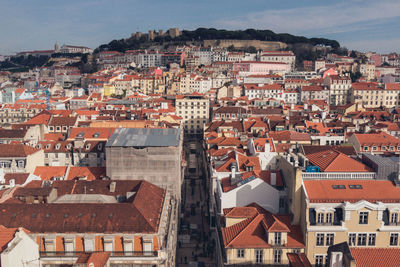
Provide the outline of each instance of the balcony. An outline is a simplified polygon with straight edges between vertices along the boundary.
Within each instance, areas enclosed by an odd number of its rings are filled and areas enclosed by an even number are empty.
[[[78,257],[83,253],[91,253],[89,252],[77,251],[65,252],[51,251],[53,252],[47,251],[41,251],[40,253],[40,257],[43,258],[61,258]],[[142,252],[144,251],[132,252],[124,252],[112,251],[111,253],[111,257],[130,257],[128,258],[137,257],[143,257],[147,258],[154,257],[158,257],[158,251]],[[99,252],[97,251],[92,251],[95,252]]]
[[[359,180],[363,179],[368,180],[376,179],[376,173],[374,172],[323,172],[303,172],[302,175],[302,179],[308,180],[317,179],[350,179]]]

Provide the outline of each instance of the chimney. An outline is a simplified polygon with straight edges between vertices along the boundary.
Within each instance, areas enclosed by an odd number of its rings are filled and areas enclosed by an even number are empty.
[[[2,168],[0,168],[0,182],[4,184],[5,182],[4,169]]]
[[[237,165],[236,163],[232,163],[231,166],[231,179],[234,179],[236,177]]]
[[[111,187],[109,189],[111,193],[114,193],[115,191],[116,186],[116,182],[114,181],[112,182],[111,182],[109,187]]]
[[[275,172],[271,172],[271,177],[270,182],[272,186],[276,186],[276,173]]]
[[[343,253],[341,252],[332,251],[330,257],[330,261],[329,266],[332,267],[339,267],[343,266]]]

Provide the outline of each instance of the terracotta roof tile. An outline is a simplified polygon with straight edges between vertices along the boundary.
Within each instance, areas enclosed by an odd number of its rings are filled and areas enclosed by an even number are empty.
[[[356,267],[373,267],[380,266],[391,267],[395,267],[399,266],[400,260],[400,248],[350,248],[351,253],[356,263]]]
[[[361,146],[366,145],[382,144],[387,146],[392,145],[397,146],[395,145],[400,145],[400,139],[397,138],[391,135],[384,132],[379,132],[381,133],[358,134],[354,134],[354,135],[360,144]]]
[[[287,256],[291,267],[312,267],[312,266],[305,253],[287,253]]]
[[[382,180],[304,180],[304,187],[311,202],[341,203],[347,201],[352,203],[364,200],[371,202],[400,203],[400,189],[395,186],[392,181]],[[345,189],[335,189],[336,184],[345,186]],[[355,186],[361,187],[358,190]]]
[[[106,168],[104,167],[81,167],[71,166],[67,176],[65,180],[73,180],[81,178],[84,178],[89,181],[103,179],[106,175]]]
[[[244,220],[231,226],[222,228],[222,234],[225,247],[230,248],[268,248],[273,246],[269,244],[265,232],[288,232],[287,242],[284,246],[288,248],[304,248],[304,245],[300,227],[291,225],[289,215],[274,215],[267,211],[259,207],[257,208],[257,212],[255,216],[253,215],[254,211],[254,207],[247,207],[253,211],[249,212],[244,212],[252,216]],[[229,213],[235,213],[234,208]],[[243,208],[240,208],[242,214],[244,213]]]
[[[334,150],[328,150],[307,154],[306,156],[310,162],[314,165],[320,167],[321,171],[328,172],[371,172],[372,170],[368,167],[362,163],[338,151]]]
[[[76,262],[77,263],[85,263],[88,265],[86,266],[95,267],[105,267],[110,257],[111,253],[112,252],[94,252],[90,253],[81,253]]]
[[[39,176],[40,176],[42,180],[52,180],[56,177],[60,177],[64,178],[66,173],[67,167],[65,166],[37,166],[34,171],[34,175]]]
[[[15,235],[18,230],[18,228],[8,228],[2,225],[0,225],[0,252],[1,252],[8,247],[8,243],[14,239]],[[22,230],[23,230],[28,233],[28,231],[22,228]]]
[[[0,157],[6,157],[4,158],[10,157],[8,158],[15,157],[26,157],[30,155],[39,151],[40,150],[23,144],[0,144]]]

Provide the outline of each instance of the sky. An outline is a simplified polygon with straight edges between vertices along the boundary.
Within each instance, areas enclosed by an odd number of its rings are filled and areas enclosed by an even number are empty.
[[[167,29],[173,27],[190,30],[200,27],[206,27],[231,30],[252,28],[257,29],[268,29],[278,33],[287,33],[309,37],[321,37],[335,39],[344,47],[361,51],[374,51],[382,53],[400,52],[400,0],[342,0],[332,1],[310,0],[246,0],[133,0],[71,0],[67,1],[55,0],[0,0],[0,54],[7,55],[21,51],[53,49],[55,43],[87,46],[93,48],[116,39],[126,38],[136,31],[146,32],[151,29]]]

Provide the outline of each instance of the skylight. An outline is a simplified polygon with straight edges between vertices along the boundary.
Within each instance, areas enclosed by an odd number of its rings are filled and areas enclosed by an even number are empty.
[[[332,188],[335,189],[346,189],[346,186],[344,185],[332,185]]]

